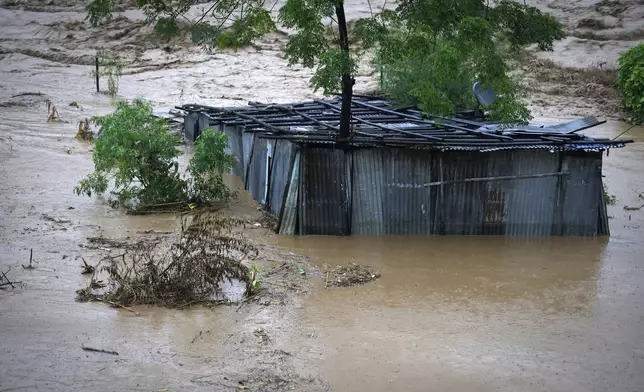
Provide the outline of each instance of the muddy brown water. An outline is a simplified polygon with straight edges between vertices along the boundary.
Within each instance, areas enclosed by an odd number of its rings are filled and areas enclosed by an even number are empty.
[[[324,277],[315,277],[319,288],[286,307],[222,307],[212,310],[199,308],[181,311],[139,307],[140,316],[94,303],[74,303],[74,291],[85,282],[77,257],[98,258],[97,251],[80,247],[90,235],[123,238],[149,231],[175,231],[178,219],[170,215],[135,217],[123,215],[108,208],[102,199],[75,196],[71,189],[91,168],[91,146],[73,139],[78,119],[114,110],[107,97],[94,94],[89,67],[29,56],[16,49],[28,47],[45,50],[55,38],[43,21],[79,20],[79,13],[44,14],[0,9],[0,24],[7,53],[0,56],[0,103],[10,103],[0,108],[0,270],[26,285],[21,289],[0,291],[0,390],[102,390],[235,390],[221,376],[215,384],[198,382],[206,375],[243,377],[259,367],[276,367],[264,353],[244,343],[258,326],[266,329],[277,348],[287,351],[293,367],[282,373],[302,378],[321,377],[336,391],[524,390],[529,391],[644,391],[644,211],[627,211],[622,207],[642,205],[638,192],[644,192],[644,127],[633,128],[623,135],[639,142],[609,153],[603,169],[609,194],[616,195],[616,204],[608,207],[612,237],[600,239],[564,238],[526,239],[481,237],[295,238],[266,236],[265,241],[277,243],[285,251],[310,256],[315,264],[342,264],[350,261],[372,265],[383,273],[378,281],[359,287],[324,289]],[[190,54],[194,64],[125,75],[121,80],[122,97],[146,96],[161,110],[181,103],[240,104],[247,100],[283,102],[313,97],[306,85],[310,72],[288,70],[277,49],[212,55]],[[611,122],[591,131],[591,136],[616,137],[628,127],[623,123]],[[47,123],[45,99],[52,99],[66,123]],[[149,51],[142,57],[155,65],[173,59],[160,51]],[[119,356],[83,352],[80,345],[119,351]],[[94,53],[92,46],[75,48],[74,56]],[[22,269],[34,248],[34,270]],[[296,390],[309,391],[325,390],[301,384]],[[20,41],[29,33],[44,40]],[[253,73],[240,79],[250,61]],[[81,104],[82,110],[67,106],[74,100]],[[43,214],[63,221],[59,224],[43,218]]]

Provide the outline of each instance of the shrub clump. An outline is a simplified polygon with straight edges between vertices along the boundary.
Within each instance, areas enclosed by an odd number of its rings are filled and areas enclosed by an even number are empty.
[[[136,99],[131,103],[123,101],[117,103],[117,109],[114,113],[103,116],[94,117],[90,120],[101,127],[96,139],[93,153],[94,171],[81,181],[75,189],[75,193],[89,195],[106,193],[111,182],[113,183],[109,201],[114,208],[125,207],[134,211],[146,211],[160,207],[179,207],[194,203],[205,204],[229,199],[235,195],[223,183],[223,174],[229,170],[235,158],[225,152],[228,142],[225,134],[208,129],[202,133],[196,143],[195,154],[186,173],[180,173],[178,159],[182,151],[178,150],[179,139],[168,132],[168,125],[165,119],[154,116],[151,104],[145,100]]]
[[[257,251],[243,236],[233,234],[232,228],[242,222],[235,219],[203,213],[194,216],[191,224],[186,227],[186,218],[182,222],[182,228],[179,240],[168,247],[158,242],[139,242],[119,257],[108,257],[99,262],[87,287],[77,290],[77,300],[83,302],[94,300],[104,301],[116,306],[151,304],[175,308],[200,303],[216,301],[221,293],[220,284],[225,281],[239,281],[246,284],[247,295],[253,294],[256,283],[255,271],[242,264],[243,259],[257,256]],[[98,280],[106,273],[106,281]]]
[[[619,66],[617,82],[623,97],[624,106],[630,115],[630,121],[635,124],[640,124],[644,123],[644,44],[639,44],[622,54],[619,59]]]

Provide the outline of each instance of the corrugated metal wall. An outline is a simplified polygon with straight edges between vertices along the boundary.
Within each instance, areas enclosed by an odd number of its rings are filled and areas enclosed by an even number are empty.
[[[605,202],[601,194],[601,153],[580,153],[572,154],[568,153],[563,164],[571,174],[567,178],[565,184],[565,195],[563,209],[563,235],[570,236],[596,236],[598,231],[599,203]]]
[[[275,150],[273,155],[270,180],[269,195],[269,200],[268,202],[270,211],[278,216],[281,212],[282,205],[284,200],[284,193],[290,178],[289,178],[293,155],[292,143],[285,140],[278,140],[275,144]]]
[[[270,142],[274,144],[268,209],[280,217],[282,234],[355,235],[418,234],[535,236],[564,235],[596,236],[606,233],[608,229],[602,214],[601,179],[601,153],[553,153],[545,150],[481,152],[436,152],[398,148],[369,148],[346,151],[318,146],[295,146],[284,140]],[[263,204],[266,190],[267,141],[256,134],[253,138],[248,175],[247,186],[254,198]],[[428,186],[424,184],[471,178],[517,176],[560,172],[571,172],[568,176],[474,182]],[[248,134],[242,134],[240,140],[246,142]]]
[[[301,167],[300,188],[301,208],[300,213],[301,219],[300,234],[335,235],[349,235],[349,225],[347,207],[345,152],[337,149],[311,148],[305,148],[303,154],[305,163]]]
[[[252,151],[249,164],[249,169],[246,184],[247,189],[256,201],[257,200],[261,204],[265,204],[267,156],[267,140],[259,137],[259,134],[255,134],[253,138],[252,147]]]
[[[430,151],[397,149],[386,149],[382,152],[384,160],[383,165],[384,170],[383,207],[383,214],[385,234],[431,234],[432,219],[430,188],[422,186],[431,181],[431,174],[435,171],[430,167],[431,159]]]
[[[231,154],[235,157],[235,164],[233,165],[232,174],[237,175],[235,176],[243,177],[245,173],[244,171],[243,160],[244,152],[243,154],[242,133],[242,129],[236,126],[220,126],[220,130],[224,131],[228,138],[228,145],[227,152]]]
[[[383,149],[377,149],[365,149],[355,150],[353,153],[352,177],[353,175],[352,204],[352,215],[351,230],[353,234],[360,235],[380,235],[385,234],[383,214],[383,196],[384,186]]]

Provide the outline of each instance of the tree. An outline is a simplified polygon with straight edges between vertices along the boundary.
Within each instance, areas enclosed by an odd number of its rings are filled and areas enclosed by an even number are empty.
[[[500,97],[488,108],[492,117],[504,123],[523,122],[530,118],[528,108],[522,103],[518,85],[509,76],[510,67],[509,61],[527,45],[536,44],[539,50],[552,50],[553,42],[564,37],[562,26],[552,16],[542,13],[536,8],[508,0],[500,0],[494,8],[481,0],[401,0],[395,11],[385,10],[371,18],[360,20],[355,29],[366,48],[375,48],[375,62],[381,73],[381,88],[395,99],[405,103],[418,105],[426,114],[448,116],[459,110],[470,108],[476,105],[472,91],[473,82],[478,81],[493,88]]]
[[[352,77],[356,69],[355,60],[350,57],[347,25],[345,16],[343,0],[287,0],[278,12],[278,21],[287,28],[295,29],[296,33],[289,38],[286,48],[286,56],[290,65],[298,64],[317,69],[310,82],[315,90],[322,89],[326,95],[342,90],[342,99],[340,129],[340,138],[348,138],[350,131],[350,112],[353,86],[356,80]],[[196,0],[165,1],[161,0],[137,0],[137,7],[143,10],[149,22],[154,24],[156,33],[161,37],[167,38],[177,35],[182,30],[190,34],[193,42],[208,50],[231,48],[235,49],[249,44],[254,40],[274,30],[275,24],[264,0],[217,0],[209,7],[203,9],[200,16],[192,20],[188,19],[186,15],[191,8],[202,1]],[[91,0],[87,7],[89,21],[95,26],[111,18],[116,5],[114,0]],[[323,18],[329,18],[337,23],[340,37],[337,46],[333,44],[323,23]]]
[[[74,190],[79,195],[104,194],[113,180],[110,203],[115,208],[121,206],[139,210],[161,204],[194,202],[204,204],[227,199],[233,196],[223,181],[223,173],[228,172],[234,160],[232,156],[225,152],[228,142],[225,134],[206,129],[196,141],[195,153],[188,167],[188,176],[182,176],[178,169],[178,158],[180,154],[177,138],[168,133],[167,120],[153,116],[151,103],[136,98],[132,103],[121,101],[117,103],[117,110],[111,114],[91,119],[102,127],[94,145],[93,158],[95,170],[80,182]]]
[[[471,82],[476,79],[494,88],[502,96],[490,109],[493,115],[505,121],[526,120],[530,113],[521,102],[517,86],[508,76],[508,57],[529,43],[536,43],[541,50],[551,50],[553,41],[564,37],[562,27],[554,18],[534,8],[508,0],[500,0],[494,8],[482,0],[401,0],[396,11],[385,10],[359,21],[355,29],[365,48],[376,48],[376,63],[382,72],[383,86],[396,98],[416,102],[426,113],[447,115],[472,103]],[[325,94],[342,93],[340,124],[340,139],[350,138],[351,103],[358,55],[351,52],[343,0],[287,0],[279,10],[277,21],[295,32],[289,37],[286,47],[286,56],[290,65],[299,64],[316,70],[310,82],[315,90],[322,89]],[[275,23],[263,0],[218,0],[203,10],[195,20],[186,16],[202,0],[137,0],[136,4],[146,15],[161,37],[171,37],[183,31],[189,34],[194,42],[207,49],[239,48],[275,29]],[[97,25],[110,18],[114,10],[116,0],[91,0],[87,9],[90,22]],[[337,39],[330,38],[324,21],[337,26]]]
[[[631,48],[620,56],[619,61],[619,67],[617,83],[622,93],[624,105],[631,116],[631,121],[635,124],[640,124],[644,123],[644,44],[640,44]]]

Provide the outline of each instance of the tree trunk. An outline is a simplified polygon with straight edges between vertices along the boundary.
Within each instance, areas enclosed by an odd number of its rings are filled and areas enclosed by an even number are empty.
[[[352,102],[353,86],[356,80],[346,70],[342,75],[342,99],[340,121],[340,139],[348,139],[350,135],[351,103]],[[339,29],[340,41],[340,50],[349,58],[349,53],[348,32],[344,9],[343,1],[339,1],[335,7],[337,20]]]

